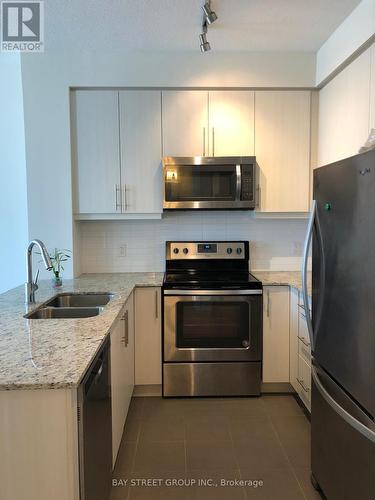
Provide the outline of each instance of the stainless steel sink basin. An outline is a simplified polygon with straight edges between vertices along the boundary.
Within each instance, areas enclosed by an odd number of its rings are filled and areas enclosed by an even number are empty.
[[[44,304],[43,307],[68,308],[79,308],[90,307],[105,306],[113,297],[113,295],[109,293],[89,293],[85,294],[77,293],[63,293],[59,294]]]
[[[99,315],[103,308],[104,307],[41,307],[23,317],[30,319],[65,319],[86,318],[95,316]]]

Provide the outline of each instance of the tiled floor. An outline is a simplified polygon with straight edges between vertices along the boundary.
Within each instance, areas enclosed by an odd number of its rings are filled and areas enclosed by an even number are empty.
[[[188,399],[133,398],[114,474],[120,485],[112,488],[111,500],[157,499],[170,500],[251,500],[255,499],[280,500],[307,500],[320,498],[310,484],[310,423],[292,396],[270,396],[258,398]],[[220,485],[222,480],[233,480],[248,480],[244,486],[232,483],[227,486]],[[154,485],[137,485],[142,480],[155,480]],[[206,486],[196,484],[201,479],[212,481]]]

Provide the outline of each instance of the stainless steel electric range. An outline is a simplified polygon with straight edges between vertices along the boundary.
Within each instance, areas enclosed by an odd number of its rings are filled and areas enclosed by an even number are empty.
[[[220,241],[198,242],[179,242],[166,242],[166,271],[163,286],[163,397],[192,396],[240,396],[260,394],[262,359],[262,283],[249,273],[249,243],[245,241],[225,242]]]

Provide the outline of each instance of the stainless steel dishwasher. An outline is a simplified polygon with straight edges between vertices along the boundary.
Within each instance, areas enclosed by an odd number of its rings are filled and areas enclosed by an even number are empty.
[[[110,492],[112,471],[112,442],[110,360],[110,342],[108,338],[103,345],[88,370],[78,389],[78,416],[79,450],[80,492],[80,500],[107,500]]]

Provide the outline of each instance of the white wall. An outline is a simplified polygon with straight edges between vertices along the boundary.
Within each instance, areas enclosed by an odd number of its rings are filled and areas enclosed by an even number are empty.
[[[24,127],[21,70],[20,55],[0,53],[0,179],[1,185],[0,208],[0,293],[25,282],[25,253],[28,236],[25,150]]]
[[[81,272],[96,272],[164,271],[165,266],[165,240],[249,240],[251,247],[251,270],[300,270],[301,256],[307,221],[303,219],[299,220],[283,219],[278,220],[266,219],[261,220],[254,218],[252,214],[247,212],[213,212],[191,213],[186,212],[179,214],[167,214],[162,220],[142,221],[80,222],[81,243]],[[125,247],[125,255],[121,256],[121,247]]]
[[[69,103],[69,86],[160,86],[165,87],[198,86],[305,87],[314,85],[315,75],[315,55],[311,53],[226,53],[214,52],[205,55],[198,52],[113,52],[109,53],[89,52],[66,53],[48,52],[48,47],[44,54],[26,54],[21,57],[23,74],[29,209],[29,228],[31,237],[39,237],[51,248],[56,246],[73,249],[73,230],[72,215]],[[67,263],[65,276],[70,277],[73,273],[72,263]]]
[[[322,46],[317,53],[316,70],[316,84],[319,85],[323,81],[342,64],[354,53],[374,36],[375,32],[375,0],[363,0],[335,31]]]

